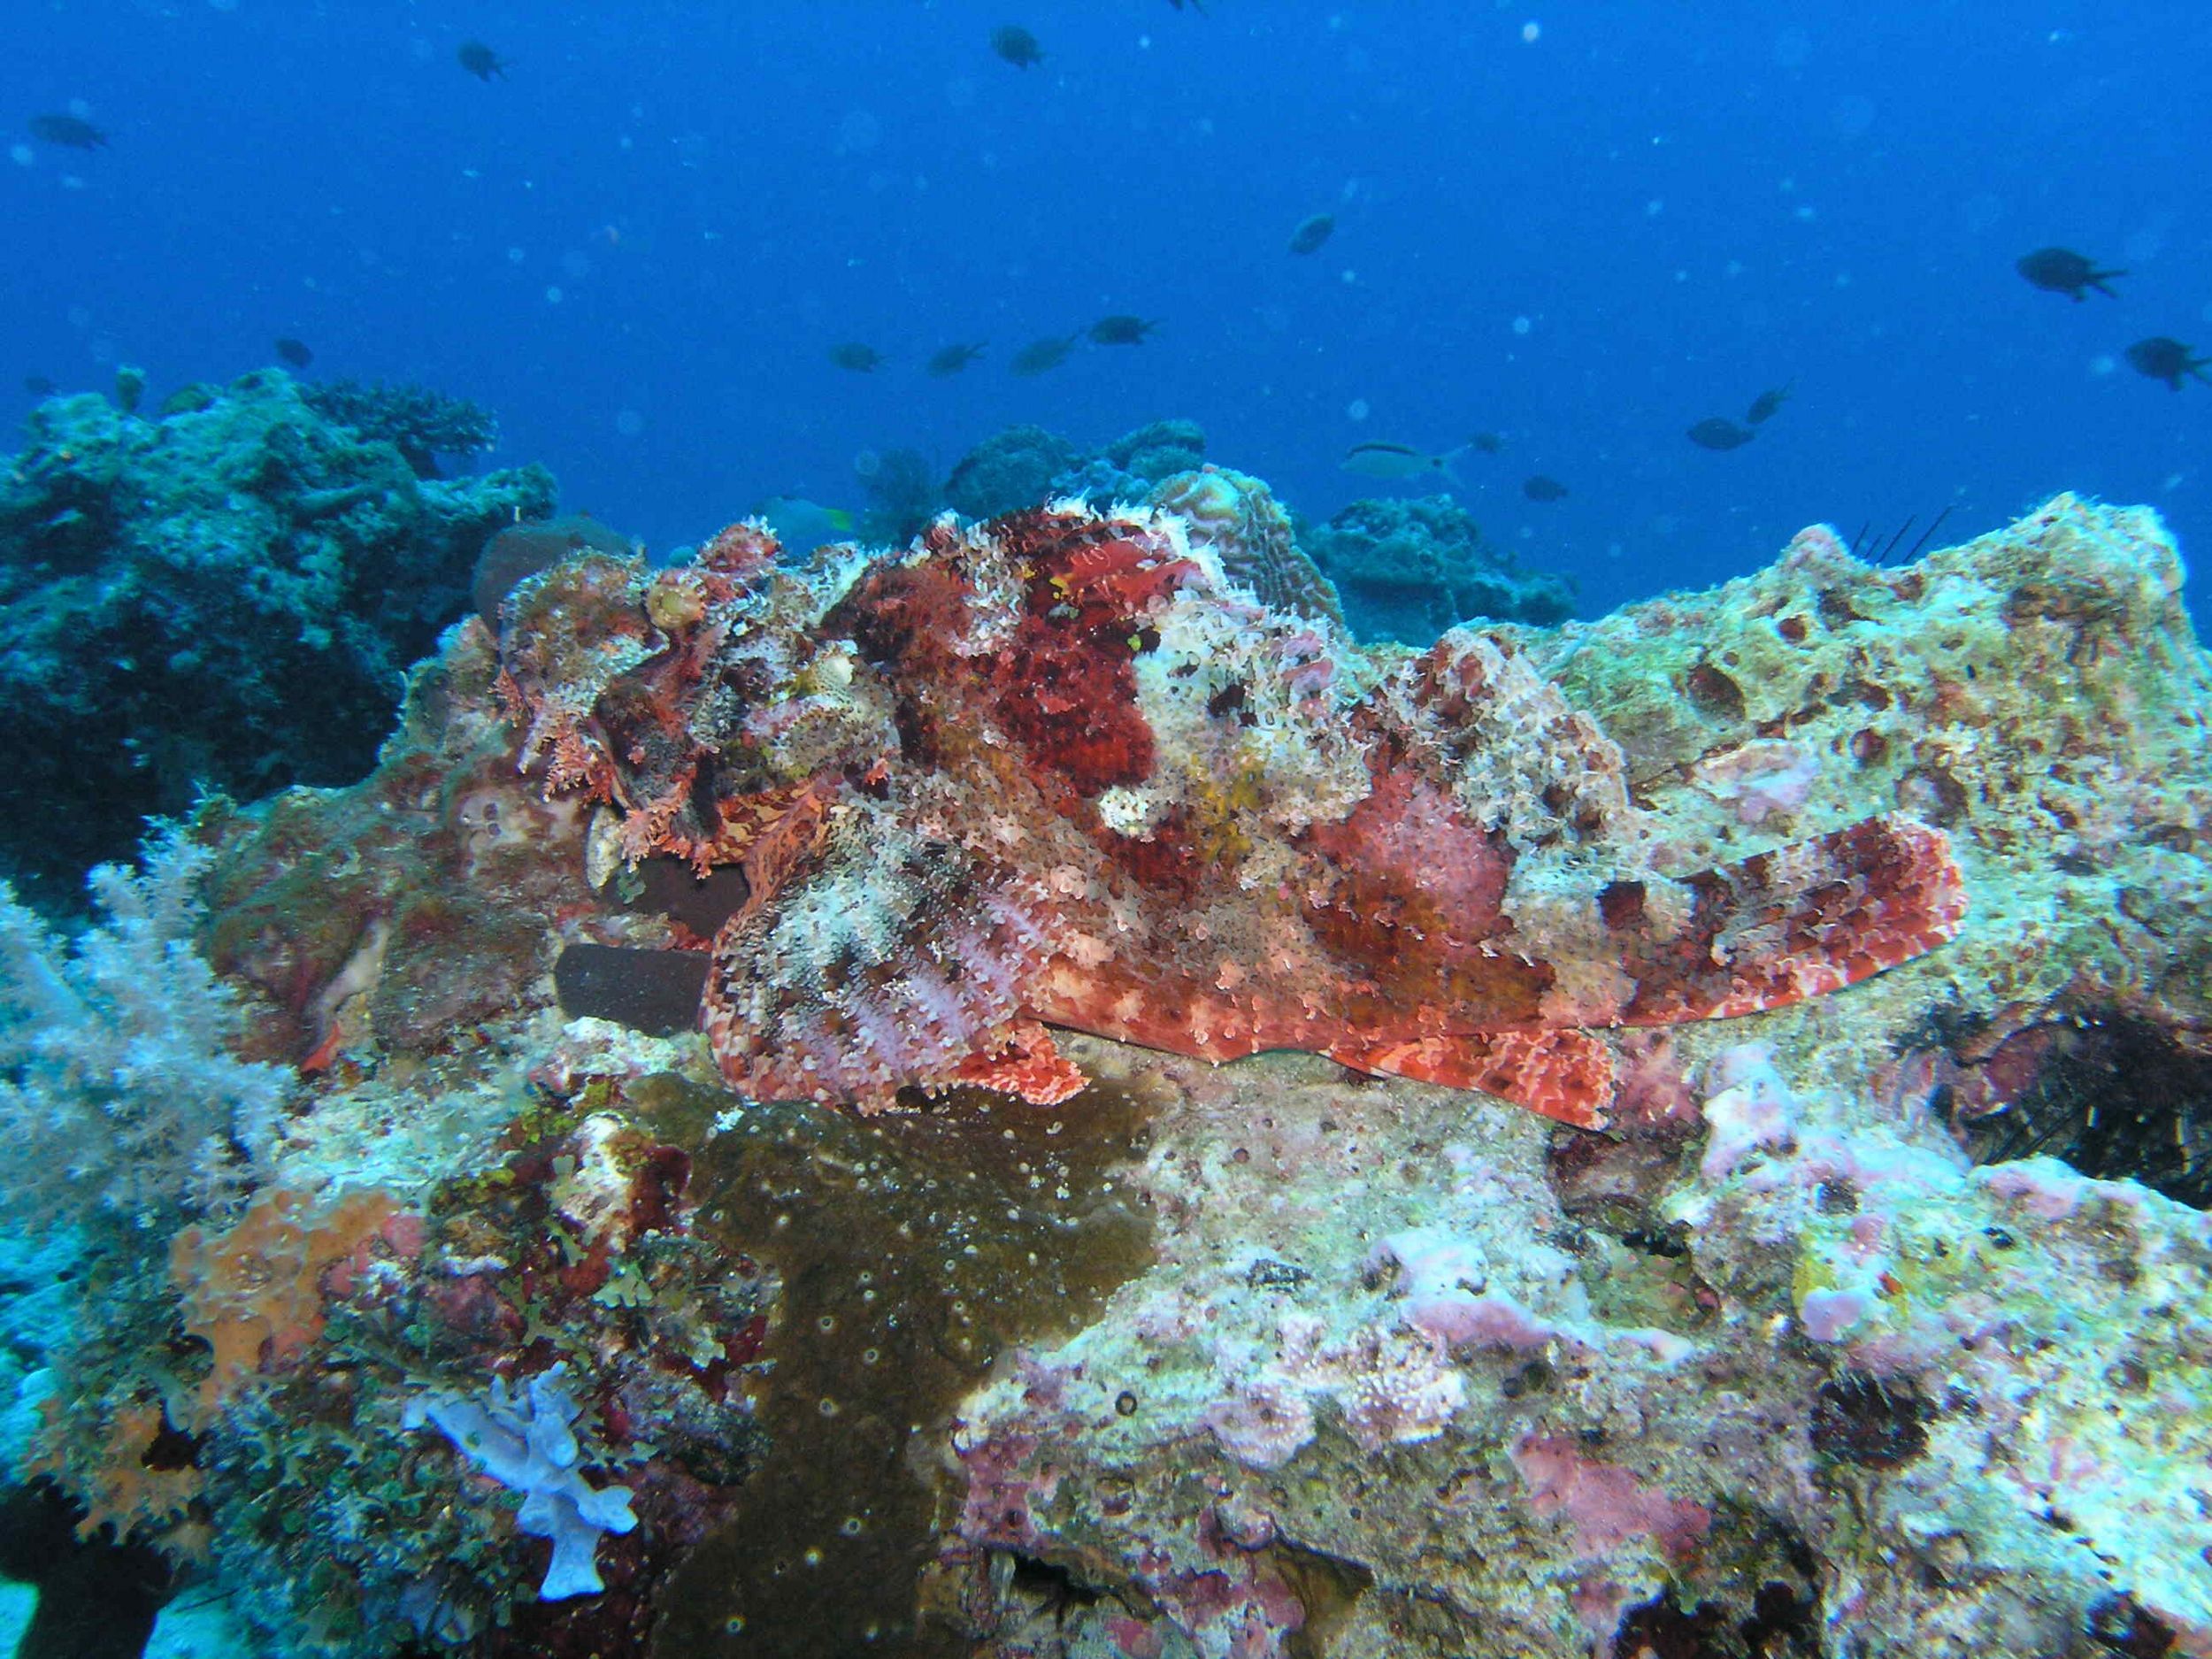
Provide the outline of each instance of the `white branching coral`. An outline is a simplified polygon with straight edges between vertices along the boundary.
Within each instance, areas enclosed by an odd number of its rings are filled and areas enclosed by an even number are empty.
[[[242,1021],[234,996],[192,947],[197,884],[212,855],[172,831],[150,841],[141,871],[104,864],[88,879],[101,919],[69,941],[0,883],[0,1132],[14,1164],[0,1185],[0,1204],[35,1227],[96,1222],[147,1230],[222,1205],[269,1144],[288,1082],[282,1069],[236,1060],[227,1047]]]

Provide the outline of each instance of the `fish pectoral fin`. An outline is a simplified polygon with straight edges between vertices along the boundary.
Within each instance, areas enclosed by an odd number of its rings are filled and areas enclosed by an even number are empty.
[[[1670,931],[1634,936],[1639,923],[1625,930],[1624,964],[1638,987],[1619,1019],[1631,1025],[1652,1025],[1763,1011],[1826,994],[1925,954],[1958,933],[1967,909],[1963,881],[1943,833],[1901,815],[1887,815],[1778,848],[1686,879],[1695,901],[1686,923]]]
[[[1059,1052],[1048,1031],[1034,1019],[1020,1018],[1002,1033],[997,1042],[972,1050],[953,1071],[950,1080],[1014,1096],[1033,1106],[1056,1105],[1075,1095],[1089,1084],[1087,1076]]]
[[[1326,1056],[1356,1070],[1483,1092],[1578,1128],[1600,1128],[1617,1089],[1610,1048],[1591,1033],[1577,1027],[1441,1034],[1416,1039],[1365,1041],[1353,1038],[1329,1047]]]

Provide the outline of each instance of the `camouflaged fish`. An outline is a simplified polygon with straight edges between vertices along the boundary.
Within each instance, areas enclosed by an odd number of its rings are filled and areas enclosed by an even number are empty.
[[[1501,636],[1455,629],[1422,654],[1388,658],[1356,648],[1332,621],[1269,610],[1226,578],[1219,554],[1167,512],[1102,516],[1067,503],[962,529],[945,519],[903,552],[825,554],[808,573],[779,569],[765,530],[739,526],[671,572],[597,556],[534,578],[506,608],[502,687],[548,786],[602,799],[609,858],[680,862],[733,894],[711,940],[701,1018],[728,1083],[744,1094],[890,1108],[902,1091],[973,1083],[1051,1103],[1083,1087],[1047,1030],[1056,1025],[1219,1062],[1271,1048],[1306,1049],[1357,1069],[1484,1090],[1573,1125],[1597,1124],[1615,1091],[1610,1051],[1592,1029],[1729,1017],[1827,993],[1925,952],[1956,933],[1965,902],[1943,834],[1901,817],[1878,818],[1703,873],[1663,875],[1658,827],[1628,801],[1620,751]]]

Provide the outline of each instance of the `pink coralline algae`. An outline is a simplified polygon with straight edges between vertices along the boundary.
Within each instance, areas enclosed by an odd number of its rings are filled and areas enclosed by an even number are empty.
[[[1226,1454],[1249,1468],[1263,1469],[1279,1468],[1311,1440],[1315,1432],[1315,1416],[1304,1392],[1283,1379],[1263,1376],[1246,1382],[1236,1394],[1209,1407],[1202,1418]]]
[[[1531,1506],[1541,1517],[1563,1516],[1573,1530],[1578,1551],[1586,1557],[1603,1558],[1633,1538],[1648,1537],[1671,1557],[1683,1558],[1704,1538],[1711,1524],[1711,1512],[1694,1502],[1670,1498],[1639,1480],[1630,1470],[1586,1458],[1567,1437],[1531,1435],[1511,1449],[1510,1458],[1528,1488]]]
[[[1279,1048],[1321,1053],[1356,1069],[1486,1090],[1573,1125],[1598,1124],[1616,1092],[1611,1052],[1589,1029],[1745,1014],[1830,992],[1926,951],[1955,933],[1964,896],[1943,834],[1901,817],[1877,818],[1702,873],[1671,872],[1660,831],[1629,803],[1619,749],[1502,637],[1456,629],[1424,653],[1386,659],[1355,648],[1331,622],[1263,607],[1169,513],[1105,516],[1066,507],[1018,512],[964,531],[941,522],[907,551],[783,571],[765,533],[739,526],[675,572],[595,554],[523,584],[504,608],[503,692],[523,733],[522,765],[618,814],[607,842],[623,860],[680,859],[703,880],[730,865],[744,878],[713,935],[702,1018],[726,1079],[746,1095],[890,1107],[902,1088],[973,1083],[1050,1102],[1083,1087],[1044,1027],[1056,1025],[1217,1062]]]

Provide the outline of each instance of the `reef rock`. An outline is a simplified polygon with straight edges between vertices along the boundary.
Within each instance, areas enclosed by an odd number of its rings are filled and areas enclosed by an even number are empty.
[[[2179,565],[2153,516],[2060,500],[2012,529],[1886,571],[1809,532],[1771,571],[1563,630],[1455,631],[1425,651],[1371,650],[1256,603],[1164,515],[1043,511],[794,571],[744,526],[669,571],[596,551],[533,577],[415,672],[401,726],[366,783],[201,814],[215,864],[199,946],[250,1015],[249,1058],[294,1061],[301,1082],[253,1178],[169,1239],[114,1232],[83,1273],[83,1327],[23,1367],[48,1379],[39,1467],[120,1530],[193,1559],[270,1643],[365,1659],[434,1642],[458,1652],[695,1655],[731,1642],[972,1655],[1465,1655],[2212,1653],[2212,1569],[2203,1562],[2212,1229],[2108,1157],[2094,1179],[2045,1157],[2004,1162],[1953,1120],[2049,1094],[2058,1029],[2115,1015],[2161,1039],[2084,1050],[2142,1098],[2134,1056],[2202,1047],[2208,668],[2178,603]],[[638,1525],[597,1540],[601,1593],[539,1601],[549,1555],[438,1436],[407,1431],[411,1402],[526,1388],[560,1364],[584,1484],[628,1491]],[[1603,1132],[1552,1123],[1466,1085],[1611,1110]],[[554,1002],[634,968],[624,1025]],[[780,1094],[917,1107],[864,1118]]]

